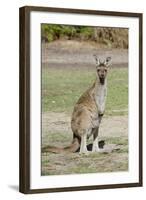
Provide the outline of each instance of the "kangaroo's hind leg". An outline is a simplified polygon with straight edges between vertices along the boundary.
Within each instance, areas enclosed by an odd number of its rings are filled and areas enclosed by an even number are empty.
[[[98,125],[94,128],[92,129],[93,141],[92,152],[98,152],[102,149],[99,148],[98,133],[99,135],[99,128],[102,118],[103,115],[98,115],[98,119],[97,119],[98,121]]]
[[[87,136],[88,134],[86,130],[81,136],[81,141],[80,150],[80,154],[84,153],[87,154],[88,153],[87,146]]]
[[[99,127],[97,127],[92,130],[93,137],[93,141],[92,152],[99,152],[100,150],[98,142],[98,137]]]
[[[87,153],[88,152],[87,149],[87,144],[86,140],[87,140],[86,134],[83,134],[81,137],[81,142],[80,151],[81,155],[83,153]]]

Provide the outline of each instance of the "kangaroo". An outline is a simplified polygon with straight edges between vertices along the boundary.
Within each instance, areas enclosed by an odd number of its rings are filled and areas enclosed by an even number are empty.
[[[104,61],[102,61],[95,55],[94,55],[96,63],[96,79],[92,86],[84,92],[75,105],[74,108],[72,115],[71,122],[71,127],[73,134],[73,139],[72,144],[64,148],[48,146],[43,148],[41,152],[51,152],[55,153],[68,152],[75,152],[79,149],[80,154],[81,153],[88,153],[87,146],[87,140],[91,136],[93,136],[93,139],[92,152],[99,152],[102,150],[99,147],[98,135],[99,129],[100,124],[105,111],[105,105],[107,93],[107,75],[109,67],[111,63],[111,57],[107,57]]]

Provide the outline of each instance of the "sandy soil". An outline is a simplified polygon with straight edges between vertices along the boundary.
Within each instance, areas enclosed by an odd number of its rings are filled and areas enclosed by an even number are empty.
[[[114,151],[111,153],[91,153],[88,155],[80,155],[77,153],[70,153],[66,154],[62,153],[60,154],[46,153],[42,153],[42,175],[51,175],[85,173],[105,172],[120,171],[124,171],[128,170],[128,144],[124,141],[128,141],[128,123],[127,116],[114,116],[108,117],[104,116],[102,121],[99,134],[101,140],[104,139],[105,141],[106,147],[114,148],[118,148],[120,151]],[[70,126],[70,116],[64,113],[57,113],[50,112],[46,113],[43,113],[42,118],[43,131],[42,132],[42,142],[43,146],[50,145],[64,147],[70,144],[72,140],[72,132]],[[113,142],[115,139],[115,145]]]
[[[47,112],[42,114],[42,126],[44,130],[43,132],[43,136],[44,140],[43,141],[43,145],[46,143],[45,138],[48,134],[50,134],[54,132],[57,133],[62,132],[60,133],[68,134],[72,137],[72,133],[70,125],[71,116],[70,116],[65,113],[61,113]],[[110,116],[106,117],[107,116],[103,117],[100,127],[100,137],[122,137],[127,136],[128,132],[128,120],[127,116]]]

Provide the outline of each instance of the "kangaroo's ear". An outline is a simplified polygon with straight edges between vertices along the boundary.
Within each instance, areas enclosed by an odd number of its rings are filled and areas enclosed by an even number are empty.
[[[105,60],[105,64],[108,68],[111,64],[111,59],[112,61],[111,57],[107,57]]]
[[[97,68],[100,64],[100,59],[97,57],[98,56],[94,54],[93,56],[94,56],[96,63]]]

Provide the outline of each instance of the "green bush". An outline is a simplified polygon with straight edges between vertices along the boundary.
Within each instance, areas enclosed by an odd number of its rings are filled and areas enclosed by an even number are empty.
[[[112,48],[128,48],[128,29],[120,28],[109,28],[93,27],[79,26],[59,25],[42,24],[41,28],[42,34],[42,41],[46,42],[50,42],[61,39],[70,40],[89,41],[93,41],[97,43],[102,44],[108,47]]]

